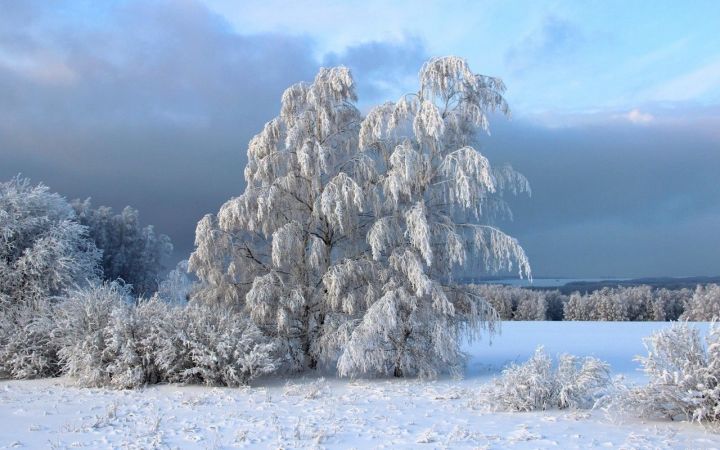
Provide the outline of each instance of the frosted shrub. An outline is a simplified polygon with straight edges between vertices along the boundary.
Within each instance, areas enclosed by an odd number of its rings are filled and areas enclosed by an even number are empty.
[[[24,304],[8,306],[8,299],[0,294],[0,378],[16,378],[20,379],[53,376],[58,373],[57,348],[51,340],[51,333],[54,327],[53,310],[50,301],[42,301],[32,304]]]
[[[74,291],[57,309],[55,340],[60,348],[58,352],[64,373],[76,379],[79,385],[94,387],[133,388],[166,380],[156,364],[156,355],[168,337],[172,316],[172,308],[155,297],[149,300],[140,300],[136,306],[129,293],[129,287],[113,282]]]
[[[117,388],[133,388],[148,384],[162,382],[167,380],[167,375],[159,368],[158,354],[172,335],[173,315],[178,308],[169,305],[155,296],[150,299],[140,299],[136,306],[124,305],[113,310],[105,335],[108,348],[109,363],[107,369],[111,379],[110,386]]]
[[[168,328],[157,354],[158,364],[168,380],[172,382],[199,383],[210,385],[236,386],[245,385],[254,378],[277,370],[280,364],[278,348],[244,315],[234,312],[190,303],[186,308],[175,308]]]
[[[116,388],[133,388],[148,384],[169,381],[235,386],[245,384],[255,377],[272,371],[276,368],[275,348],[248,319],[236,313],[217,310],[192,304],[186,307],[168,304],[156,296],[150,299],[140,299],[136,304],[130,295],[129,287],[113,282],[74,291],[57,309],[55,340],[60,348],[58,352],[64,373],[74,378],[83,386],[104,386]]]
[[[542,347],[538,347],[533,357],[523,364],[514,364],[503,370],[502,375],[493,381],[491,385],[482,392],[483,398],[495,410],[516,411],[524,411],[543,410],[555,408],[587,408],[592,406],[608,387],[610,382],[609,365],[595,358],[590,357],[582,358],[570,355],[561,355],[557,367],[553,367],[553,361],[545,352]]]
[[[611,403],[613,407],[621,411],[632,411],[642,417],[653,418],[685,419],[699,421],[720,421],[720,327],[713,322],[703,344],[698,328],[690,327],[687,323],[681,322],[667,328],[656,332],[644,340],[648,353],[647,357],[638,357],[649,380],[645,386],[623,388]]]
[[[76,289],[57,307],[55,339],[59,347],[58,353],[63,372],[76,379],[81,386],[100,386],[113,385],[113,372],[110,367],[115,362],[117,345],[113,341],[113,331],[110,327],[116,327],[130,315],[130,304],[129,287],[114,282],[107,284],[96,284],[84,289]]]

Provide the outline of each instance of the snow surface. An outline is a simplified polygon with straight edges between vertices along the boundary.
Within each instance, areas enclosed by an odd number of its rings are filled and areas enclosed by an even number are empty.
[[[553,411],[530,413],[491,413],[477,394],[478,388],[499,372],[504,364],[529,358],[538,344],[543,344],[550,355],[567,352],[583,356],[592,354],[609,362],[615,375],[621,374],[641,383],[644,379],[632,357],[643,352],[641,339],[667,323],[553,322],[505,322],[500,336],[467,346],[471,355],[465,379],[428,381],[387,379],[364,380],[306,377],[286,381],[275,378],[260,380],[251,387],[237,389],[171,385],[152,386],[141,390],[120,391],[76,388],[68,378],[0,382],[0,448],[411,448],[720,448],[720,434],[695,423],[635,420],[602,411]]]

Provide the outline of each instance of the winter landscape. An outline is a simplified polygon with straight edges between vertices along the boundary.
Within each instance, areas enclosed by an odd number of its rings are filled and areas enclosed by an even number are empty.
[[[518,413],[493,411],[480,393],[504,365],[529,359],[534,351],[532,342],[544,342],[548,354],[569,353],[595,356],[611,363],[612,372],[638,383],[647,382],[631,358],[644,350],[640,339],[665,325],[652,323],[509,322],[491,345],[482,341],[467,349],[471,355],[464,379],[455,380],[444,377],[431,381],[394,379],[354,380],[337,379],[333,374],[315,374],[288,379],[261,379],[246,388],[234,388],[164,385],[129,391],[78,388],[65,378],[3,383],[2,400],[3,429],[2,445],[9,448],[350,448],[710,448],[719,446],[716,431],[692,423],[632,419],[601,408],[593,410],[567,409]],[[594,335],[593,343],[584,338],[589,331]]]
[[[720,448],[720,182],[720,72],[713,18],[720,19],[720,7],[712,1],[682,7],[668,1],[649,14],[640,4],[553,2],[430,2],[421,13],[412,3],[334,2],[117,1],[99,4],[69,0],[52,2],[0,2],[0,448]]]

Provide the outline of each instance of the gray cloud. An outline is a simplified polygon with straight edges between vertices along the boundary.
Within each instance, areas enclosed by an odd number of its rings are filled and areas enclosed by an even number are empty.
[[[714,275],[720,270],[720,237],[715,231],[720,220],[720,185],[717,181],[717,169],[720,165],[720,141],[710,133],[701,133],[693,127],[662,124],[637,125],[612,122],[558,129],[548,129],[521,122],[511,123],[497,121],[492,138],[484,140],[483,150],[494,163],[507,161],[529,178],[533,187],[533,198],[514,201],[515,223],[504,224],[525,245],[537,273],[543,275],[601,276]]]
[[[196,2],[155,2],[124,2],[107,9],[101,26],[72,23],[63,12],[68,5],[58,2],[53,9],[42,3],[7,2],[2,4],[0,35],[0,179],[7,179],[20,172],[36,181],[43,181],[69,198],[93,196],[94,205],[106,204],[119,209],[128,203],[140,210],[143,221],[170,235],[177,246],[176,257],[186,257],[192,249],[195,224],[206,213],[215,212],[224,201],[242,192],[247,141],[278,113],[282,91],[295,82],[312,79],[321,63],[312,57],[316,47],[307,37],[276,34],[243,35],[232,30],[228,23]],[[416,54],[421,51],[418,42],[409,39],[406,44],[371,44],[372,50],[351,47],[344,55],[328,57],[325,62],[342,62],[349,65],[358,79],[376,79],[389,67],[399,78],[408,76],[403,70],[412,65],[412,75],[418,72],[417,64],[396,65],[398,54]],[[361,95],[370,96],[378,92],[375,85],[361,86]]]

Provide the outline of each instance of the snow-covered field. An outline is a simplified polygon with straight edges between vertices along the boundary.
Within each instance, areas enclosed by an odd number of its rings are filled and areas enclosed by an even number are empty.
[[[298,378],[287,382],[274,379],[261,380],[247,388],[237,389],[166,385],[131,391],[74,388],[67,379],[0,382],[0,448],[386,448],[720,448],[720,435],[697,424],[662,421],[642,421],[597,411],[555,411],[531,413],[490,413],[477,392],[480,386],[497,374],[505,363],[526,360],[540,343],[553,355],[561,352],[596,356],[609,362],[615,375],[622,374],[635,381],[644,381],[632,357],[644,352],[641,339],[665,323],[505,322],[500,336],[475,343],[467,349],[471,355],[464,380],[443,379],[429,382],[414,380],[340,380],[333,378]]]

